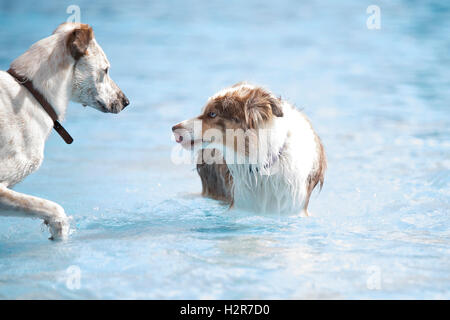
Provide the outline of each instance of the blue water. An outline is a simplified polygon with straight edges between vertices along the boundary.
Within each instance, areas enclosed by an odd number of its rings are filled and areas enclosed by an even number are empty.
[[[44,163],[40,170],[18,185],[15,190],[57,201],[72,217],[73,234],[67,242],[51,242],[38,219],[0,218],[0,298],[107,298],[288,298],[391,298],[450,298],[450,5],[442,1],[265,1],[132,1],[78,1],[82,21],[91,24],[112,65],[111,74],[133,103],[119,115],[106,115],[71,103],[65,124],[76,141],[69,147],[53,132],[46,146]],[[303,109],[311,119],[325,146],[330,164],[322,193],[315,193],[310,204],[313,217],[262,215],[232,211],[212,200],[200,198],[201,185],[193,165],[174,165],[169,158],[174,145],[169,128],[174,124],[197,114],[209,95],[242,79],[264,85]],[[11,61],[36,41],[50,34],[68,15],[66,9],[73,1],[16,1],[0,0],[0,69],[7,69]],[[373,3],[381,7],[381,30],[368,30],[366,8]]]

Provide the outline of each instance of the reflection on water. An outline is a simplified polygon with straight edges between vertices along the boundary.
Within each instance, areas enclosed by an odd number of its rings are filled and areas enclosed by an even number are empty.
[[[261,4],[257,1],[159,2],[79,1],[82,20],[93,25],[96,36],[111,61],[111,74],[133,103],[120,115],[105,115],[71,103],[65,126],[75,138],[75,143],[67,147],[55,133],[48,141],[45,161],[40,171],[27,179],[15,189],[57,201],[73,216],[75,232],[66,243],[49,242],[38,221],[7,218],[0,219],[0,298],[449,298],[450,241],[450,96],[449,85],[450,7],[441,1],[381,3],[381,30],[367,30],[367,4],[359,2],[285,1]],[[325,145],[330,163],[323,191],[311,198],[312,217],[253,215],[228,210],[219,203],[198,197],[201,185],[192,166],[171,164],[171,125],[196,114],[214,91],[244,79],[266,86],[303,109],[312,120]],[[0,69],[7,69],[13,59],[67,18],[65,3],[58,1],[41,3],[0,1]],[[81,289],[71,291],[66,285],[68,267],[77,265],[81,271]]]

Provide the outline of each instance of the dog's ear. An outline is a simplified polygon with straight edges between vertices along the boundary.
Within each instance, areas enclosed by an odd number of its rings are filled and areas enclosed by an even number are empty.
[[[92,28],[88,25],[82,24],[72,31],[69,35],[67,41],[67,46],[70,53],[72,57],[76,60],[78,60],[87,53],[87,49],[90,42],[94,37]]]
[[[277,98],[275,98],[271,97],[270,102],[271,107],[272,111],[272,114],[278,117],[283,117],[282,104],[282,102],[281,97]]]
[[[283,115],[281,103],[282,104],[281,99],[273,97],[270,93],[260,88],[258,88],[254,90],[253,89],[251,94],[248,98],[245,104],[245,109],[246,121],[249,128],[257,128],[259,124],[269,120],[272,116],[280,117],[284,116]]]

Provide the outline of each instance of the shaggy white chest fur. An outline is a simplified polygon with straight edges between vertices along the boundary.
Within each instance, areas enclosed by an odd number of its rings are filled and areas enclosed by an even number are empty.
[[[313,130],[309,122],[300,111],[285,103],[283,107],[284,117],[279,119],[275,119],[275,123],[271,126],[273,140],[268,143],[268,154],[265,158],[259,159],[257,165],[234,164],[228,166],[233,177],[234,204],[236,208],[264,213],[301,213],[307,194],[307,185],[308,177],[318,159],[318,148]]]

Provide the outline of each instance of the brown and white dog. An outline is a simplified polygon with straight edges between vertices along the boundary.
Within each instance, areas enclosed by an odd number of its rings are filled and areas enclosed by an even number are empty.
[[[11,188],[40,167],[43,160],[45,142],[53,127],[61,129],[58,120],[63,120],[69,100],[90,106],[103,112],[118,113],[129,104],[128,99],[109,76],[108,72],[110,65],[104,52],[95,40],[92,28],[84,24],[66,23],[59,26],[52,35],[35,43],[22,55],[12,62],[10,70],[6,72],[0,71],[0,216],[12,216],[38,218],[43,219],[48,226],[53,238],[63,238],[68,234],[69,224],[64,209],[59,205],[51,201],[13,191]],[[45,101],[49,104],[53,117],[45,106]]]
[[[209,99],[201,115],[195,118],[181,122],[172,128],[176,141],[186,149],[199,151],[199,160],[197,164],[197,170],[201,178],[204,196],[225,201],[237,208],[259,212],[286,213],[308,215],[307,208],[312,191],[319,183],[322,188],[326,166],[326,158],[323,145],[306,116],[285,101],[263,88],[245,83],[239,83],[217,93]]]

